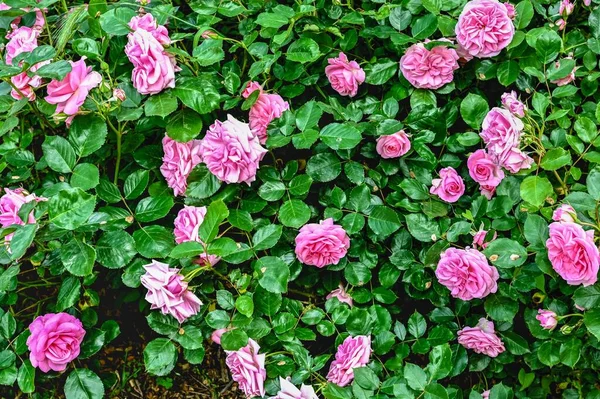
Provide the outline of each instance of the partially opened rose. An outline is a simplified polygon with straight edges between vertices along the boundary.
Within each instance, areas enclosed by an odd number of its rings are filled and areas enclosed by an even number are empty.
[[[207,211],[206,207],[184,206],[178,213],[174,223],[175,227],[174,231],[175,239],[178,244],[183,242],[194,241],[200,242],[199,233],[199,229],[203,221]]]
[[[483,318],[481,318],[475,327],[465,327],[457,332],[458,336],[458,343],[468,349],[470,349],[477,353],[486,355],[493,358],[504,352],[505,348],[504,344],[500,338],[495,333],[494,323]]]
[[[247,345],[236,351],[227,351],[226,363],[231,373],[233,380],[238,383],[240,389],[248,398],[257,396],[261,397],[265,395],[264,383],[267,375],[265,367],[265,354],[259,354],[260,347],[256,341],[249,339]]]
[[[331,365],[327,376],[327,380],[342,387],[351,383],[354,378],[353,369],[366,366],[369,362],[372,350],[371,347],[371,336],[355,336],[357,337],[348,336],[338,348],[334,360]]]
[[[175,196],[184,195],[187,189],[187,179],[194,167],[201,162],[200,149],[200,140],[192,140],[186,143],[181,143],[172,139],[165,134],[162,143],[164,154],[162,160],[163,162],[160,168],[161,173],[165,178],[169,187],[173,189]]]
[[[267,127],[273,120],[282,116],[283,112],[289,109],[289,103],[283,100],[283,99],[280,95],[276,94],[261,93],[254,104],[252,106],[249,113],[249,124],[252,131],[258,137],[261,144],[265,144],[267,140]]]
[[[301,384],[300,390],[289,381],[289,380],[279,377],[280,389],[276,396],[269,398],[272,399],[319,399],[315,392],[313,386]]]
[[[352,298],[346,291],[344,286],[341,282],[338,288],[331,291],[326,297],[326,299],[337,298],[340,302],[348,304],[351,308],[353,306],[353,302]]]
[[[340,52],[337,58],[328,58],[328,65],[325,69],[325,73],[334,90],[336,90],[340,95],[354,97],[358,91],[358,86],[364,82],[365,78],[365,72],[356,61],[350,61],[344,53]]]

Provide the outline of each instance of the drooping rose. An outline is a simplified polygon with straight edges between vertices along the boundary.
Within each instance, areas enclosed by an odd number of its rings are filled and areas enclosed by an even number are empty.
[[[436,195],[448,203],[455,203],[464,194],[465,188],[462,177],[452,167],[448,167],[440,170],[439,174],[441,178],[432,180],[432,186],[430,189],[430,193]]]
[[[289,103],[283,99],[280,95],[276,94],[261,93],[254,104],[252,106],[249,113],[249,125],[252,132],[258,137],[261,144],[265,144],[267,140],[267,127],[273,120],[280,117],[287,110],[289,110]]]
[[[471,178],[482,186],[491,187],[497,187],[504,177],[504,173],[502,170],[492,157],[489,156],[485,150],[481,149],[470,155],[467,161],[467,165]]]
[[[397,158],[406,154],[411,149],[411,144],[408,136],[403,129],[393,134],[381,136],[377,138],[376,151],[381,157],[385,159]]]
[[[470,349],[477,353],[486,355],[493,358],[504,352],[505,348],[501,339],[495,334],[494,323],[483,318],[481,318],[475,327],[466,327],[458,331],[458,343],[468,349]]]
[[[473,239],[473,243],[472,244],[475,249],[479,248],[486,249],[489,244],[489,242],[494,241],[497,237],[497,232],[494,232],[492,239],[488,242],[485,241],[488,231],[486,230],[481,229],[474,235]]]
[[[39,34],[39,31],[25,26],[14,30],[11,34],[10,39],[5,48],[5,61],[7,65],[12,65],[13,58],[22,53],[34,51],[33,50],[38,47],[37,38]]]
[[[130,21],[128,25],[134,31],[142,29],[150,33],[157,41],[163,45],[167,45],[171,44],[168,31],[166,27],[157,23],[152,14],[148,13],[138,16],[134,16]]]
[[[503,4],[506,8],[507,10],[507,14],[511,20],[514,20],[516,17],[516,10],[513,4],[512,4],[508,2],[504,2]]]
[[[557,326],[558,322],[557,318],[557,314],[551,310],[539,309],[536,318],[540,323],[541,327],[548,330],[553,330]]]
[[[195,166],[201,162],[200,151],[200,140],[192,140],[186,143],[179,143],[165,135],[162,141],[164,155],[162,159],[163,163],[160,168],[161,173],[165,178],[169,187],[173,189],[175,196],[184,195],[187,189],[187,178]]]
[[[50,313],[37,317],[29,326],[29,330],[31,334],[27,339],[26,343],[30,352],[30,360],[33,367],[39,368],[42,372],[46,373],[51,370],[61,372],[67,368],[68,364],[79,356],[80,352],[80,346],[86,333],[80,320],[66,313]]]
[[[468,53],[475,57],[482,58],[494,57],[510,44],[515,33],[515,29],[509,11],[505,5],[496,0],[472,0],[467,3],[460,14],[455,30],[457,41]]]
[[[69,61],[73,69],[61,81],[53,80],[48,84],[47,89],[48,95],[45,99],[49,104],[57,104],[56,113],[64,112],[68,117],[66,122],[69,126],[74,117],[82,106],[90,91],[101,83],[102,79],[101,75],[97,72],[93,71],[91,66],[86,66],[85,61],[86,57],[82,57],[78,62]]]
[[[574,208],[570,205],[566,204],[561,204],[553,213],[552,220],[559,222],[575,222],[574,216],[576,216],[576,212]]]
[[[407,49],[400,61],[400,68],[404,77],[416,88],[435,90],[453,81],[453,74],[455,70],[459,68],[458,61],[459,57],[454,49],[440,45],[429,50],[421,43],[413,45]]]
[[[354,378],[353,369],[363,367],[369,363],[371,352],[371,336],[355,336],[357,337],[348,336],[338,348],[334,360],[331,365],[327,377],[328,381],[343,387],[351,383]]]
[[[144,287],[148,289],[145,299],[151,304],[151,309],[160,309],[163,314],[170,314],[174,317],[181,323],[198,312],[202,303],[198,297],[188,289],[188,283],[184,280],[184,276],[179,273],[179,269],[175,268],[170,268],[169,265],[159,262],[153,260],[151,263],[144,266],[146,273],[141,276],[141,282]]]
[[[519,100],[516,91],[513,91],[502,94],[501,99],[503,106],[508,110],[514,115],[522,118],[525,116],[525,112],[526,108],[523,102]]]
[[[199,229],[203,221],[207,211],[206,207],[185,206],[179,211],[174,223],[175,227],[174,232],[176,242],[179,244],[184,242],[193,241],[201,242],[199,235]]]
[[[596,283],[600,262],[600,256],[598,248],[594,242],[594,234],[593,230],[586,231],[578,224],[566,222],[552,222],[549,227],[549,238],[546,242],[546,246],[548,250],[548,256],[554,270],[570,285],[579,285],[588,286]]]
[[[328,65],[325,69],[326,76],[331,84],[333,89],[337,91],[340,95],[353,97],[357,94],[358,86],[364,82],[365,78],[365,72],[356,61],[349,61],[346,55],[342,51],[337,58],[328,58]]]
[[[245,183],[249,185],[255,180],[259,164],[267,150],[260,145],[258,137],[252,133],[248,125],[239,121],[229,114],[228,119],[223,122],[217,120],[209,128],[200,144],[200,152],[202,159],[212,174],[222,181],[229,183]]]
[[[337,264],[346,254],[350,246],[350,241],[348,235],[342,227],[333,223],[333,218],[329,218],[318,223],[312,223],[304,225],[300,230],[295,239],[295,252],[297,257],[302,263],[320,268],[324,267],[328,265]]]
[[[353,306],[353,302],[352,298],[346,291],[343,284],[341,283],[340,283],[338,288],[331,291],[326,297],[326,299],[335,298],[337,298],[340,302],[348,304],[351,308]]]
[[[261,397],[265,395],[264,383],[266,378],[265,359],[266,354],[259,354],[260,347],[256,341],[249,339],[246,346],[236,351],[227,351],[226,363],[231,373],[233,380],[238,383],[239,387],[245,394],[248,398],[256,396]]]
[[[276,396],[269,398],[272,399],[319,399],[315,392],[313,387],[302,384],[300,389],[293,385],[289,380],[279,377],[280,389]]]
[[[477,298],[481,299],[492,293],[497,291],[497,281],[499,278],[499,274],[496,268],[488,263],[487,259],[482,253],[475,249],[465,249],[449,248],[441,254],[435,273],[439,283],[451,290],[451,296],[467,301]]]

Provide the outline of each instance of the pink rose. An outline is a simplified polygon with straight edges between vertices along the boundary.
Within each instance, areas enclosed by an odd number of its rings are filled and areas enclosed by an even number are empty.
[[[503,3],[507,11],[507,14],[511,20],[514,20],[516,17],[516,12],[515,8],[511,3],[507,2],[506,2],[504,3]]]
[[[413,45],[407,49],[400,61],[400,68],[404,77],[416,88],[429,89],[437,89],[453,81],[453,71],[459,68],[458,61],[459,57],[454,49],[448,48],[444,46],[437,46],[429,50],[421,43]]]
[[[86,57],[82,57],[78,62],[69,61],[73,69],[61,81],[53,80],[48,84],[47,89],[48,95],[45,99],[49,104],[57,104],[56,113],[64,112],[68,117],[66,122],[68,126],[83,104],[88,95],[90,90],[96,87],[101,83],[102,79],[101,75],[97,72],[92,71],[92,67],[85,64]]]
[[[492,241],[487,242],[486,243],[485,238],[488,232],[489,231],[481,229],[474,235],[473,239],[473,243],[472,244],[475,249],[479,248],[486,249],[489,244],[489,242],[494,241],[497,237],[497,232],[494,232],[494,234],[491,240]]]
[[[168,31],[165,26],[159,25],[151,13],[147,13],[139,16],[134,16],[130,21],[128,25],[134,31],[142,29],[150,33],[157,41],[163,45],[167,45],[171,44],[171,40],[169,37]]]
[[[33,28],[36,28],[39,32],[43,28],[45,24],[44,11],[38,8],[33,8],[36,17],[34,23]],[[12,32],[9,31],[5,38],[9,39],[14,32],[14,31],[18,29],[18,25],[21,23],[22,17],[18,15],[11,23]],[[0,11],[6,11],[12,8],[4,3],[0,3]],[[22,11],[28,12],[32,11],[30,7],[21,8]]]
[[[37,38],[39,34],[39,31],[28,27],[20,27],[11,33],[10,39],[5,48],[5,61],[7,65],[12,65],[13,58],[22,53],[34,51],[33,50],[38,47]]]
[[[504,173],[500,167],[494,162],[493,158],[488,155],[485,150],[481,149],[471,154],[468,159],[467,164],[471,178],[480,184],[487,187],[497,187],[504,177]]]
[[[341,387],[348,385],[354,378],[353,369],[363,367],[369,363],[371,352],[371,336],[358,336],[354,337],[348,336],[338,348],[334,360],[331,365],[327,376],[327,380]]]
[[[545,310],[539,309],[536,318],[540,323],[541,327],[548,330],[553,330],[557,326],[558,322],[556,313],[550,310]]]
[[[492,157],[499,157],[504,153],[515,147],[518,147],[520,143],[521,133],[524,129],[524,125],[522,121],[511,114],[508,110],[494,106],[487,114],[482,123],[482,130],[479,134],[487,146],[488,152]]]
[[[261,93],[256,101],[252,106],[249,113],[249,123],[251,131],[258,137],[261,144],[265,144],[267,140],[267,128],[270,122],[277,118],[281,117],[284,111],[289,110],[289,103],[283,100],[283,98],[277,94],[271,94]]]
[[[470,349],[477,353],[486,355],[493,358],[497,357],[501,353],[505,351],[504,345],[500,338],[495,334],[494,323],[483,318],[481,318],[475,327],[466,327],[458,331],[458,343],[468,349]]]
[[[548,256],[554,270],[570,285],[579,285],[588,286],[596,283],[600,261],[600,257],[598,249],[594,242],[594,233],[592,230],[586,231],[578,224],[566,222],[555,222],[550,224],[549,229],[549,238],[546,242],[546,246],[548,250]]]
[[[46,198],[34,196],[36,194],[27,194],[24,190],[20,188],[13,190],[5,188],[5,193],[0,199],[0,226],[4,228],[14,225],[19,225],[32,224],[36,223],[33,210],[30,212],[26,221],[21,220],[18,214],[22,206],[27,203],[34,201],[38,202],[47,200]],[[4,237],[5,243],[10,241],[15,233],[10,233]]]
[[[119,88],[115,88],[113,91],[113,97],[119,100],[120,101],[125,101],[126,99],[126,94],[124,90]]]
[[[227,351],[226,363],[232,375],[232,379],[238,383],[239,387],[245,394],[249,398],[255,396],[261,397],[265,395],[264,383],[266,378],[265,360],[266,354],[258,354],[260,347],[253,339],[249,339],[246,346],[236,351]]]
[[[229,114],[228,119],[223,122],[217,120],[209,128],[200,144],[200,151],[202,159],[212,174],[222,181],[229,183],[245,183],[249,185],[255,180],[259,164],[267,150],[260,145],[258,137],[252,133],[248,125],[239,121]]]
[[[348,235],[342,227],[333,223],[333,218],[329,218],[318,223],[312,223],[304,225],[300,230],[295,239],[295,252],[297,257],[302,263],[320,268],[324,267],[328,265],[337,264],[346,254],[350,246],[350,241]]]
[[[144,287],[148,289],[145,299],[151,304],[151,309],[160,309],[163,314],[170,314],[174,317],[181,323],[198,312],[202,303],[198,297],[188,290],[188,284],[177,268],[170,268],[169,265],[159,262],[153,260],[151,263],[144,266],[146,273],[141,276],[141,282]]]
[[[480,187],[480,191],[481,195],[485,196],[488,200],[492,200],[491,199],[495,193],[496,189],[496,186],[491,186],[481,185]]]
[[[487,390],[483,392],[482,393],[481,395],[483,399],[489,399],[490,391],[491,390]]]
[[[516,173],[523,169],[529,169],[533,165],[534,161],[533,159],[521,151],[520,149],[514,147],[505,149],[502,153],[496,155],[497,159],[501,166],[507,169],[512,173]]]
[[[558,86],[564,86],[574,81],[576,77],[575,78],[575,73],[578,67],[574,67],[572,71],[565,77],[556,80],[552,80],[551,83],[553,83],[557,85]],[[556,61],[554,65],[554,68],[558,69],[560,66],[560,62]],[[565,57],[565,59],[572,59],[572,57]]]
[[[364,82],[365,78],[365,72],[356,61],[349,61],[346,55],[342,51],[337,58],[328,58],[328,65],[325,69],[326,76],[331,84],[333,89],[337,91],[340,95],[353,97],[357,94],[358,86]]]
[[[561,18],[556,21],[555,20],[555,25],[556,25],[559,31],[561,31],[565,29],[566,25],[566,21],[563,19]]]
[[[449,203],[454,203],[464,194],[465,188],[463,180],[451,166],[440,170],[439,174],[441,179],[432,179],[432,186],[430,189],[430,193],[438,196],[443,200]]]
[[[566,204],[561,204],[553,213],[552,220],[559,222],[575,222],[574,216],[576,216],[576,212],[574,208],[570,205]]]
[[[525,116],[525,110],[526,108],[524,104],[519,100],[517,95],[515,91],[504,93],[501,97],[502,105],[513,114],[521,118]]]
[[[230,330],[229,328],[221,328],[223,329],[218,329],[214,331],[211,335],[211,340],[215,343],[219,345],[221,344],[221,338],[224,333]]]
[[[42,84],[42,80],[39,76],[29,77],[26,71],[19,74],[11,77],[11,82],[14,87],[11,91],[11,95],[14,99],[19,100],[26,97],[29,101],[33,101],[36,99],[36,95],[33,89],[38,87]]]
[[[206,207],[185,206],[179,211],[174,223],[175,227],[174,232],[176,242],[179,244],[184,242],[193,241],[201,242],[198,233],[200,227],[203,221],[207,211]]]
[[[460,59],[462,59],[467,62],[472,60],[474,57],[464,48],[458,43],[456,44],[456,48],[455,50]]]
[[[406,154],[411,149],[411,144],[408,136],[403,129],[393,134],[381,136],[377,138],[376,151],[383,159],[397,158]]]
[[[326,299],[337,298],[340,302],[348,304],[351,308],[353,306],[353,302],[352,298],[346,291],[342,283],[339,283],[339,288],[335,289],[329,293],[326,297]]]
[[[217,264],[221,259],[221,258],[217,256],[212,254],[203,253],[198,256],[198,258],[194,260],[194,264],[195,263],[202,266],[213,266]]]
[[[165,178],[169,187],[173,189],[176,196],[185,194],[187,187],[187,178],[195,166],[201,162],[200,151],[200,140],[193,140],[186,143],[180,143],[173,140],[169,137],[166,134],[162,141],[164,155],[162,159],[163,163],[160,168],[161,173]]]
[[[27,339],[26,343],[30,352],[30,360],[32,365],[45,373],[51,370],[60,372],[64,371],[69,363],[79,356],[80,352],[80,346],[86,333],[80,320],[66,313],[50,313],[42,316],[38,316],[29,326],[29,330],[31,334]]]
[[[254,81],[249,81],[251,82],[248,82],[245,88],[242,93],[242,97],[244,98],[248,98],[254,91],[259,90],[261,95],[262,93],[262,87],[259,83]]]
[[[272,399],[319,399],[314,390],[312,386],[309,386],[302,384],[300,389],[294,386],[289,380],[279,377],[280,385],[280,389],[276,396],[269,398]]]
[[[163,47],[159,41],[150,33],[143,29],[139,29],[134,32],[128,34],[128,42],[125,48],[125,52],[129,60],[134,66],[132,73],[132,82],[134,86],[140,94],[156,94],[167,88],[175,88],[175,61],[165,52]]]
[[[559,10],[559,14],[563,16],[567,16],[571,14],[573,12],[575,5],[569,0],[562,0],[560,3]]]
[[[583,3],[584,1],[584,5],[589,7],[591,5],[591,1],[593,0],[584,0]]]
[[[450,290],[453,297],[468,301],[475,298],[481,299],[492,293],[497,291],[497,281],[499,278],[498,270],[493,266],[489,264],[485,256],[476,249],[463,249],[449,248],[443,252],[436,268],[435,274],[439,282]]]
[[[496,0],[472,0],[467,3],[460,14],[455,30],[458,43],[469,53],[474,57],[483,58],[493,57],[497,55],[506,47],[510,44],[514,35],[515,29],[510,16],[509,11],[505,5]]]

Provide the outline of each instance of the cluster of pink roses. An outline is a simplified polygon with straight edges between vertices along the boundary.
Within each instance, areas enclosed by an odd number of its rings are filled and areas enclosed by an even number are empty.
[[[249,123],[252,133],[259,138],[260,144],[265,144],[267,140],[267,127],[273,120],[280,117],[287,110],[289,110],[289,103],[278,94],[265,93],[258,82],[250,81],[242,93],[243,98],[247,98],[255,91],[259,91],[258,97],[250,109],[249,116]]]
[[[19,225],[32,224],[36,223],[33,210],[28,214],[26,220],[21,219],[18,214],[22,206],[27,203],[34,201],[46,201],[47,199],[42,197],[38,197],[34,194],[29,194],[21,188],[13,190],[5,188],[5,194],[0,199],[0,225],[2,228],[6,228],[12,225]],[[5,242],[8,242],[12,239],[13,233],[12,233],[5,236]]]
[[[176,65],[175,59],[165,51],[164,46],[171,43],[167,29],[163,26],[158,24],[151,14],[146,14],[139,16],[134,16],[129,23],[129,27],[133,30],[128,36],[128,42],[125,48],[125,53],[130,61],[134,66],[132,73],[132,84],[142,94],[156,94],[167,88],[175,88],[175,72],[179,70]]]

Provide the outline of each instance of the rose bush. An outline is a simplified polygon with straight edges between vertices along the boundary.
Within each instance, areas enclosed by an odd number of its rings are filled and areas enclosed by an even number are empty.
[[[220,354],[241,397],[310,398],[598,398],[600,359],[600,252],[600,91],[600,0],[376,0],[352,1],[166,0],[69,2],[53,0],[8,0],[0,4],[1,59],[0,64],[0,390],[2,398],[42,392],[47,384],[60,384],[67,399],[102,398],[117,386],[116,373],[101,373],[98,359],[128,328],[132,314],[118,315],[124,302],[147,320],[148,334],[140,360],[147,375],[168,377],[178,364],[201,369],[207,347]]]

